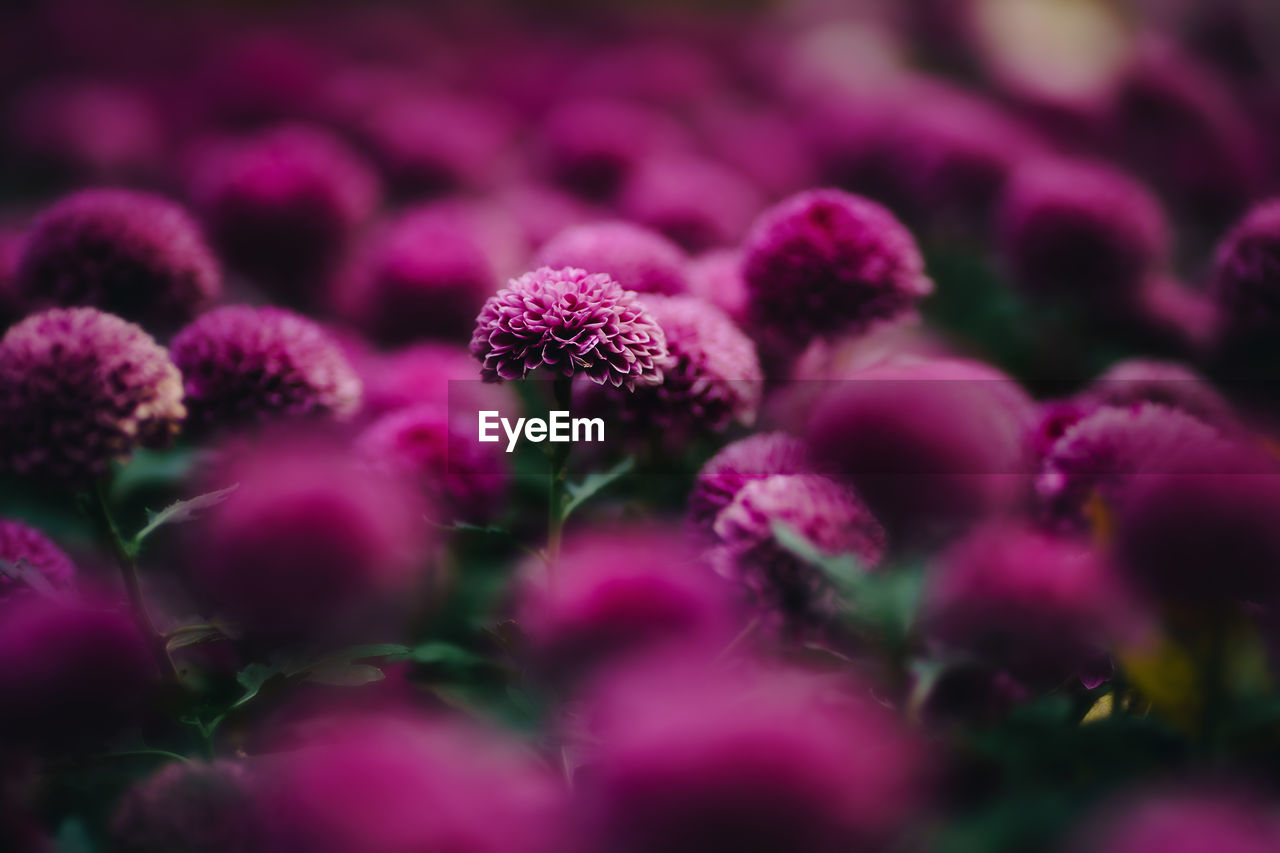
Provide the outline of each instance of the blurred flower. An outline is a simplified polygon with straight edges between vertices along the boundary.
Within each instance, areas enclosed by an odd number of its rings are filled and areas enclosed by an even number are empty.
[[[775,331],[799,346],[818,336],[865,328],[875,322],[899,316],[932,290],[932,284],[925,275],[923,260],[911,234],[883,207],[864,199],[834,190],[817,190],[796,195],[765,212],[754,225],[744,247],[743,272],[749,296],[749,314],[752,325]]]
[[[258,824],[249,782],[249,772],[243,763],[219,761],[214,763],[184,762],[172,763],[133,785],[123,796],[111,824],[112,847],[122,853],[169,853],[180,850],[196,853],[251,853]]]
[[[1139,796],[1128,795],[1110,804],[1075,833],[1075,840],[1067,849],[1081,853],[1195,853],[1210,849],[1218,853],[1266,853],[1280,846],[1280,826],[1270,808],[1251,794],[1210,788],[1205,790],[1179,790],[1147,792]]]
[[[742,272],[741,254],[737,249],[716,249],[693,258],[686,266],[689,293],[703,299],[725,312],[736,323],[744,327],[747,319],[748,296]]]
[[[885,526],[895,549],[930,543],[964,529],[974,521],[1013,508],[1030,483],[1025,438],[1034,414],[1031,402],[1015,382],[985,365],[958,360],[938,359],[880,364],[832,385],[816,406],[806,431],[812,455],[852,484]]]
[[[0,624],[0,689],[6,698],[0,705],[0,739],[18,747],[39,745],[58,750],[72,750],[93,744],[143,715],[159,681],[154,662],[133,621],[121,612],[87,603],[55,603],[38,596],[23,596],[6,601]]]
[[[664,235],[690,252],[737,243],[763,205],[763,199],[756,187],[736,172],[714,161],[687,156],[669,156],[645,161],[624,184],[619,197],[619,207],[629,218]]]
[[[474,853],[550,853],[556,849],[561,794],[534,758],[498,735],[459,723],[431,722],[369,715],[337,720],[315,734],[298,749],[278,754],[263,770],[254,792],[267,818],[263,849],[343,853],[354,850],[376,853],[435,850]]]
[[[376,176],[356,152],[324,130],[303,125],[278,126],[241,140],[211,144],[195,165],[191,193],[214,243],[227,263],[278,296],[295,304],[310,305],[318,301],[322,286],[356,230],[371,216],[378,202],[379,191]]]
[[[682,250],[668,239],[653,231],[624,222],[604,222],[571,227],[550,239],[537,253],[537,264],[555,269],[573,267],[607,275],[626,289],[643,293],[680,294],[688,289],[685,273],[686,258]]]
[[[675,672],[651,666],[619,674],[602,688],[593,705],[595,747],[590,754],[590,784],[578,787],[578,810],[584,850],[694,852],[709,848],[761,851],[820,851],[879,849],[926,799],[926,758],[923,747],[887,713],[869,700],[848,695],[835,685],[801,673],[685,669]]]
[[[1070,302],[1089,309],[1113,314],[1131,311],[1146,278],[1159,271],[1169,255],[1169,230],[1159,203],[1150,192],[1123,173],[1091,162],[1039,158],[1014,172],[1000,210],[1001,249],[1017,284],[1032,295]]]
[[[482,363],[481,377],[490,382],[522,378],[539,367],[565,377],[583,374],[596,383],[634,389],[637,384],[660,384],[669,359],[665,334],[632,291],[625,290],[606,274],[589,274],[573,267],[559,270],[543,267],[512,280],[507,287],[486,302],[477,320],[470,346],[471,354]]]
[[[1230,421],[1232,415],[1230,404],[1207,380],[1188,367],[1179,363],[1136,358],[1115,363],[1093,381],[1081,395],[1084,400],[1097,406],[1137,407],[1144,403],[1155,403],[1181,410],[1209,424],[1223,425]]]
[[[526,243],[532,247],[541,247],[552,238],[571,227],[584,225],[600,218],[601,214],[588,204],[560,189],[534,182],[521,182],[517,181],[506,185],[499,189],[494,202],[510,213],[522,232]]]
[[[865,570],[875,567],[886,550],[886,533],[853,490],[827,477],[813,474],[781,474],[746,481],[715,519],[712,529],[718,541],[709,556],[718,572],[743,586],[766,615],[780,616],[789,629],[823,626],[839,614],[838,594],[822,571],[791,552],[777,540],[775,525],[783,525],[825,556],[853,556]]]
[[[477,441],[477,430],[465,428],[460,418],[451,418],[449,410],[440,406],[425,404],[392,411],[376,420],[357,437],[355,446],[357,455],[376,468],[406,478],[417,484],[431,500],[432,504],[453,515],[439,521],[462,520],[476,522],[490,520],[501,514],[509,482],[509,464],[500,444],[482,444]]]
[[[701,533],[709,533],[719,513],[733,502],[736,495],[748,482],[781,474],[791,475],[815,473],[816,469],[803,443],[790,435],[776,432],[758,434],[728,444],[702,466],[688,499],[688,519]]]
[[[70,558],[56,545],[36,529],[18,521],[0,519],[0,562],[8,563],[15,568],[22,568],[36,573],[53,588],[66,591],[74,584],[76,569]],[[22,582],[0,573],[0,602],[27,593]]]
[[[31,316],[10,328],[0,343],[0,442],[4,466],[33,479],[83,485],[106,472],[111,461],[128,455],[138,446],[160,446],[173,437],[186,414],[182,401],[182,378],[165,350],[137,326],[92,308],[51,309]]]
[[[1233,334],[1267,334],[1280,327],[1280,200],[1271,200],[1254,207],[1223,239],[1217,248],[1211,285],[1212,295],[1218,307],[1227,332]]]
[[[1112,643],[1132,634],[1134,619],[1121,583],[1105,560],[1084,541],[1056,538],[1013,522],[995,522],[978,528],[951,549],[930,576],[925,594],[924,625],[930,639],[948,649],[961,651],[1031,684],[1055,685],[1106,653]]]
[[[371,233],[355,251],[353,260],[338,277],[331,295],[332,310],[379,342],[397,344],[428,337],[460,339],[470,327],[487,296],[498,288],[501,274],[513,252],[509,236],[487,211],[464,203],[435,203],[413,208]]]
[[[729,590],[694,553],[683,546],[678,532],[655,525],[598,527],[568,538],[554,577],[548,576],[541,564],[529,564],[517,608],[519,625],[527,633],[537,667],[555,681],[578,679],[625,658],[672,648],[683,654],[704,647],[716,652],[733,638]]]
[[[433,342],[424,342],[372,358],[362,365],[365,390],[364,409],[367,414],[375,415],[420,404],[428,404],[448,408],[452,414],[473,414],[481,410],[513,411],[518,405],[513,394],[505,387],[482,383],[475,361],[465,347]]]
[[[93,306],[149,326],[168,327],[184,322],[220,294],[221,280],[218,266],[191,218],[180,207],[158,196],[122,189],[88,189],[65,197],[42,212],[31,226],[20,256],[16,282],[19,295],[32,305]]]
[[[229,459],[219,479],[240,484],[236,492],[191,527],[194,584],[248,633],[272,637],[322,631],[329,637],[338,636],[396,596],[412,591],[430,568],[431,531],[424,517],[429,514],[416,490],[398,478],[376,475],[339,447],[304,436],[283,435],[260,444],[241,457]]]
[[[734,425],[753,426],[762,398],[763,378],[753,343],[717,308],[695,297],[644,295],[644,306],[664,332],[671,359],[659,385],[640,387],[629,393],[584,383],[578,396],[586,410],[609,410],[632,432],[649,439],[655,427],[663,431],[669,442],[686,442],[691,435],[723,432]]]
[[[334,340],[322,328],[310,320],[286,310],[271,307],[227,306],[208,312],[183,329],[172,341],[172,357],[182,373],[190,423],[204,429],[290,418],[313,417],[350,418],[360,407],[362,382]]]

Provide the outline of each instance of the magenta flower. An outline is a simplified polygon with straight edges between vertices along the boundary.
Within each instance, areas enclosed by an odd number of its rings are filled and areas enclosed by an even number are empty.
[[[194,222],[180,207],[161,197],[122,189],[88,189],[65,197],[44,211],[32,225],[20,257],[16,282],[19,295],[32,305],[93,306],[148,326],[171,327],[185,321],[218,296],[221,290],[220,270]]]
[[[1016,170],[1006,191],[999,213],[1002,250],[1015,281],[1032,295],[1070,301],[1102,310],[1124,312],[1133,310],[1144,282],[1167,262],[1169,235],[1163,210],[1151,192],[1122,172],[1091,162],[1039,158]]]
[[[278,754],[260,773],[253,790],[266,818],[262,849],[311,851],[327,853],[356,850],[374,853],[435,850],[474,853],[549,853],[564,849],[557,837],[563,797],[557,785],[530,753],[499,735],[458,723],[423,721],[391,716],[360,715],[313,726],[311,735],[299,749]]]
[[[528,635],[537,668],[554,681],[576,680],[629,657],[673,648],[685,654],[702,647],[716,652],[732,639],[734,624],[731,618],[729,590],[694,553],[684,547],[679,531],[648,525],[598,528],[568,538],[554,578],[546,577],[542,564],[530,564],[517,607],[520,625]]]
[[[242,762],[219,761],[214,763],[182,762],[169,764],[134,785],[124,794],[111,823],[111,837],[118,849],[139,853],[167,853],[178,849],[198,853],[220,853],[250,850],[258,829],[256,805],[252,797],[249,768]]]
[[[54,309],[30,316],[8,330],[0,346],[0,463],[27,477],[81,485],[105,473],[112,460],[128,456],[137,446],[160,446],[173,437],[186,414],[182,401],[182,377],[165,350],[139,327],[92,308]]]
[[[679,294],[688,290],[685,272],[687,257],[679,247],[658,233],[639,226],[623,222],[604,222],[577,226],[566,229],[542,246],[537,255],[537,265],[557,269],[570,267],[607,275],[626,289],[644,293]]]
[[[606,274],[589,274],[580,269],[553,270],[544,266],[515,280],[486,302],[477,320],[470,346],[471,354],[482,362],[481,377],[490,382],[523,378],[538,368],[566,378],[582,374],[595,383],[634,389],[636,385],[659,385],[669,359],[665,334],[632,291],[625,290]]]
[[[619,199],[619,209],[630,219],[664,235],[687,250],[696,252],[719,246],[736,245],[745,233],[753,218],[765,204],[759,190],[741,175],[716,161],[687,156],[668,156],[644,162],[623,186]]]
[[[716,518],[712,528],[718,543],[711,549],[711,559],[718,572],[741,585],[766,614],[781,616],[788,628],[823,626],[839,614],[838,595],[822,571],[793,554],[776,540],[775,525],[783,524],[825,556],[854,556],[864,569],[876,566],[886,550],[886,532],[852,489],[827,477],[813,474],[790,474],[753,479],[745,483]]]
[[[1212,294],[1228,330],[1233,333],[1266,333],[1280,326],[1280,200],[1269,200],[1253,208],[1224,238],[1217,249],[1211,287]]]
[[[748,295],[742,272],[741,254],[737,249],[719,249],[710,251],[691,259],[686,268],[689,292],[718,307],[737,323],[744,328],[747,319]]]
[[[377,341],[395,345],[426,337],[454,339],[463,337],[487,297],[498,288],[501,274],[514,265],[516,235],[507,233],[497,218],[489,212],[467,204],[438,203],[412,208],[370,234],[355,251],[353,259],[335,281],[330,297],[332,311]]]
[[[744,245],[743,273],[749,295],[751,324],[787,338],[798,347],[815,337],[864,329],[875,322],[900,316],[932,290],[932,282],[925,276],[923,259],[911,234],[884,208],[874,202],[835,190],[815,190],[791,197],[760,215]]]
[[[668,430],[669,441],[686,440],[691,434],[722,433],[734,425],[753,426],[761,401],[764,382],[754,344],[719,310],[695,297],[646,295],[643,304],[664,332],[671,359],[659,385],[641,387],[628,394],[588,384],[582,387],[585,409],[611,411],[632,431],[647,435],[653,427]]]
[[[748,482],[781,474],[791,475],[815,473],[816,469],[803,443],[790,435],[778,432],[757,434],[730,444],[705,463],[698,474],[688,501],[688,519],[700,533],[708,533],[720,512],[729,505]]]
[[[1088,404],[1124,407],[1137,407],[1144,403],[1156,403],[1180,410],[1210,424],[1224,425],[1232,419],[1231,405],[1204,377],[1182,364],[1148,359],[1131,359],[1114,364],[1092,382],[1081,396]]]
[[[477,375],[475,361],[465,347],[433,342],[423,342],[369,360],[362,367],[364,387],[364,412],[374,415],[421,404],[448,408],[452,414],[474,415],[482,410],[516,411],[518,403],[508,387],[482,383]]]
[[[340,139],[323,130],[302,125],[284,125],[232,143],[213,144],[197,165],[191,182],[195,204],[225,262],[280,297],[296,304],[310,305],[318,302],[323,284],[359,226],[371,216],[378,202],[379,186],[370,167]]]
[[[434,505],[455,516],[440,521],[462,520],[477,522],[489,520],[501,514],[509,482],[509,466],[500,444],[479,444],[476,430],[441,406],[425,404],[392,411],[375,421],[356,438],[355,448],[358,455],[376,469],[406,478],[420,487]]]
[[[289,418],[313,417],[350,418],[360,407],[362,383],[338,344],[317,324],[289,311],[273,307],[227,306],[204,314],[180,332],[172,342],[172,355],[181,372],[191,422],[201,428],[224,427]]]
[[[65,591],[70,589],[75,582],[76,568],[70,558],[56,545],[36,529],[18,521],[0,519],[0,562],[8,563],[14,568],[36,573],[53,588]],[[27,592],[22,582],[0,573],[0,602]]]
[[[1112,643],[1135,634],[1136,618],[1128,606],[1123,584],[1105,560],[1086,543],[1072,539],[1059,539],[1013,522],[993,522],[975,530],[951,549],[930,576],[925,594],[924,623],[931,640],[949,650],[970,654],[987,666],[1003,669],[1028,684],[1056,684],[1103,656]]]

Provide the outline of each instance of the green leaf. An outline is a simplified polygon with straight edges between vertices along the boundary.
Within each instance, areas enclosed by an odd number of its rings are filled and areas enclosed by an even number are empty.
[[[415,647],[411,652],[411,656],[414,661],[421,664],[434,665],[463,669],[487,664],[486,660],[481,656],[453,644],[444,642],[428,642]]]
[[[609,485],[631,471],[634,466],[634,462],[629,456],[607,471],[589,474],[580,484],[569,483],[566,487],[569,498],[564,505],[561,516],[562,521],[567,519],[578,507]]]
[[[148,522],[133,538],[132,546],[136,549],[140,547],[144,540],[156,530],[164,525],[182,523],[192,520],[200,513],[221,503],[238,489],[238,483],[229,487],[200,495],[190,499],[178,501],[158,513],[148,512]]]
[[[253,663],[246,667],[237,674],[237,682],[246,691],[229,707],[233,709],[238,708],[246,704],[257,696],[263,686],[271,679],[282,674],[281,666]]]
[[[179,649],[201,644],[227,635],[215,625],[200,625],[187,628],[180,628],[169,632],[165,647],[171,652]]]

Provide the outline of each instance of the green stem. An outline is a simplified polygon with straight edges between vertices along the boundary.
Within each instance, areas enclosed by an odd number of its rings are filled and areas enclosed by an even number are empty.
[[[550,468],[547,559],[553,573],[559,561],[564,521],[564,513],[570,444],[566,443],[550,443],[548,452]],[[562,376],[555,379],[553,383],[553,406],[559,410],[569,410],[571,403],[571,378]]]
[[[101,537],[109,548],[120,571],[135,622],[150,650],[164,678],[174,684],[180,684],[180,678],[168,652],[166,638],[157,629],[148,611],[142,591],[134,553],[124,540],[111,512],[103,483],[99,482],[95,485],[89,502]]]

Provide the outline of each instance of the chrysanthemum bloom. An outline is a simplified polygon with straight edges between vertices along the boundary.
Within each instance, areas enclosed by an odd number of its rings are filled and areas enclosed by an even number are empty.
[[[1280,826],[1272,809],[1254,794],[1246,791],[1221,790],[1211,786],[1204,790],[1193,789],[1143,792],[1140,796],[1124,796],[1106,806],[1075,833],[1073,842],[1067,849],[1073,853],[1199,853],[1208,849],[1220,853],[1268,853],[1280,847]]]
[[[1092,382],[1081,396],[1088,404],[1135,408],[1143,403],[1157,403],[1181,410],[1209,424],[1224,424],[1231,419],[1231,407],[1227,400],[1203,377],[1187,366],[1178,363],[1145,359],[1131,359],[1114,364]]]
[[[498,733],[479,730],[463,724],[371,715],[361,715],[312,727],[314,734],[299,750],[277,754],[262,770],[254,790],[267,821],[263,849],[340,853],[353,850],[381,853],[434,850],[479,853],[547,853],[565,849],[557,838],[563,805],[561,789],[534,756]]]
[[[1159,601],[1204,607],[1238,601],[1270,605],[1280,593],[1280,530],[1274,522],[1280,512],[1280,469],[1273,458],[1233,447],[1203,445],[1166,453],[1149,473],[1132,479],[1127,487],[1116,520],[1115,544],[1118,562],[1139,589]]]
[[[747,319],[748,294],[742,272],[741,254],[735,249],[719,249],[710,251],[691,259],[685,268],[689,292],[717,306],[739,325],[744,325]]]
[[[477,430],[458,416],[453,418],[448,408],[427,404],[393,411],[376,420],[356,438],[355,448],[359,456],[377,469],[408,478],[421,487],[432,503],[447,515],[442,521],[462,520],[476,522],[492,519],[501,513],[509,481],[509,464],[500,444],[478,443]]]
[[[364,412],[374,415],[421,404],[428,404],[448,408],[453,414],[476,413],[482,410],[516,411],[518,403],[508,387],[482,383],[477,372],[475,361],[464,346],[424,341],[367,361],[362,367],[364,387]]]
[[[61,549],[36,529],[17,521],[0,519],[0,562],[8,563],[11,567],[37,573],[42,580],[54,589],[67,590],[73,585],[76,572],[73,562]],[[25,593],[24,583],[0,573],[0,601]]]
[[[836,685],[805,674],[719,670],[666,674],[659,672],[624,673],[604,688],[591,709],[598,723],[590,734],[597,745],[590,755],[590,783],[577,786],[578,829],[585,835],[582,849],[637,853],[658,850],[686,853],[716,849],[766,852],[880,849],[927,798],[927,760],[923,747],[886,712],[867,699],[847,695]]]
[[[209,311],[182,330],[172,341],[172,356],[182,374],[186,402],[193,427],[206,429],[283,419],[308,417],[349,418],[360,408],[362,382],[336,342],[320,326],[294,312],[272,307],[228,306]]]
[[[850,487],[819,474],[774,475],[746,482],[712,523],[717,542],[710,554],[717,571],[745,588],[758,607],[768,614],[780,616],[789,629],[823,625],[838,614],[838,595],[822,572],[777,542],[775,525],[785,525],[820,552],[829,556],[853,555],[865,569],[875,567],[887,547],[885,530]]]
[[[816,469],[804,444],[793,436],[778,432],[757,434],[729,444],[704,464],[697,476],[688,501],[688,517],[692,525],[700,531],[709,533],[718,514],[732,502],[739,491],[750,481],[782,474],[790,475],[815,473]]]
[[[630,174],[643,162],[658,152],[683,150],[689,145],[685,134],[671,118],[642,106],[622,101],[598,99],[582,99],[563,103],[550,113],[541,130],[542,159],[549,174],[556,182],[586,197],[600,199],[611,198]]]
[[[806,432],[812,455],[849,480],[886,527],[894,548],[932,543],[960,531],[982,517],[1011,508],[1029,487],[1030,474],[1025,439],[1034,415],[1033,405],[1016,383],[986,365],[956,360],[939,359],[874,366],[835,384],[817,404]]]
[[[248,766],[240,762],[220,761],[214,763],[180,762],[169,764],[132,786],[124,795],[114,815],[110,831],[114,848],[125,853],[168,853],[177,849],[196,853],[250,853],[258,828]]]
[[[543,267],[517,278],[487,301],[477,319],[469,350],[481,363],[481,378],[490,382],[523,378],[537,368],[565,378],[583,374],[594,383],[634,389],[638,385],[659,385],[669,358],[665,335],[633,291],[625,290],[607,274],[591,274],[573,267],[559,270]]]
[[[0,704],[0,738],[18,746],[39,744],[58,749],[72,749],[88,745],[140,716],[159,680],[154,661],[133,620],[120,611],[77,603],[56,603],[38,596],[24,596],[6,601],[0,624],[0,688],[7,700]]]
[[[692,551],[684,547],[679,531],[645,525],[592,529],[568,538],[554,577],[548,577],[542,564],[529,564],[516,608],[520,625],[529,638],[535,666],[547,677],[559,682],[578,679],[632,656],[670,648],[686,653],[705,646],[713,656],[731,640],[735,631],[731,611],[731,589]]]
[[[212,145],[196,165],[191,185],[195,204],[225,262],[281,298],[302,306],[316,303],[325,280],[358,227],[372,215],[379,198],[378,182],[370,167],[340,139],[317,127],[280,126],[245,139]]]
[[[190,528],[195,586],[248,632],[272,637],[302,634],[323,629],[332,636],[382,608],[387,598],[411,592],[430,567],[431,530],[425,518],[430,514],[417,490],[397,477],[376,475],[341,448],[311,440],[284,436],[260,446],[227,467],[225,483],[239,483],[239,489]]]
[[[1092,663],[1134,626],[1126,607],[1123,584],[1105,560],[1088,544],[1076,539],[1059,539],[1016,523],[1000,521],[977,528],[951,549],[931,573],[926,587],[923,623],[929,639],[946,649],[972,655],[984,663],[1007,671],[1028,684],[1054,685]]]
[[[398,344],[426,337],[462,339],[487,297],[499,287],[500,276],[506,268],[505,255],[511,254],[507,239],[487,213],[471,207],[442,203],[414,208],[371,233],[356,250],[351,263],[337,277],[331,296],[333,312],[381,343]]]
[[[1270,200],[1255,207],[1227,234],[1217,249],[1211,285],[1212,296],[1219,308],[1223,323],[1229,333],[1249,335],[1272,332],[1280,325],[1280,200]]]
[[[695,297],[645,295],[643,304],[664,332],[671,359],[659,385],[642,387],[628,393],[587,384],[582,387],[585,407],[590,410],[609,410],[632,432],[639,430],[651,438],[651,429],[667,430],[670,437],[680,441],[692,434],[721,433],[735,424],[748,427],[754,424],[762,398],[763,377],[752,341],[715,307]]]
[[[690,156],[670,156],[644,162],[625,183],[619,197],[619,208],[628,218],[664,235],[689,251],[700,251],[719,246],[734,245],[740,240],[753,218],[763,206],[764,200],[757,188],[736,172],[714,161]]]
[[[80,485],[104,473],[113,460],[127,456],[138,446],[161,446],[173,437],[186,414],[182,401],[182,377],[165,350],[139,327],[93,308],[51,309],[31,316],[7,330],[0,347],[0,464],[28,477]]]
[[[158,196],[122,189],[89,189],[67,196],[44,211],[32,224],[19,261],[16,289],[22,298],[33,305],[93,306],[148,326],[171,327],[188,319],[221,293],[220,270],[194,222],[180,207]]]
[[[1034,296],[1065,301],[1093,310],[1122,313],[1132,310],[1144,281],[1167,262],[1169,234],[1164,214],[1152,193],[1123,173],[1092,162],[1039,158],[1016,170],[1002,199],[999,219],[1001,251],[1018,286]]]
[[[1221,439],[1216,429],[1184,411],[1153,403],[1146,403],[1133,407],[1120,408],[1107,406],[1096,409],[1067,428],[1044,457],[1035,484],[1036,494],[1050,520],[1070,528],[1080,528],[1088,523],[1098,500],[1110,512],[1118,507],[1130,482],[1167,458],[1192,448],[1217,445]]]
[[[925,276],[923,259],[911,234],[884,208],[874,202],[835,190],[814,190],[791,197],[765,212],[756,222],[744,245],[743,272],[749,296],[749,314],[752,325],[775,332],[799,348],[815,337],[856,330],[901,315],[932,290],[932,282]]]
[[[537,265],[556,269],[571,267],[607,275],[626,289],[644,293],[682,294],[689,289],[684,269],[688,259],[682,250],[670,240],[655,232],[639,226],[623,222],[604,222],[572,227],[557,235],[541,247],[536,258]]]
[[[379,166],[391,191],[399,198],[408,199],[487,186],[494,182],[496,167],[511,139],[511,122],[497,106],[474,97],[418,96],[392,98],[374,107],[361,123],[357,132]]]

